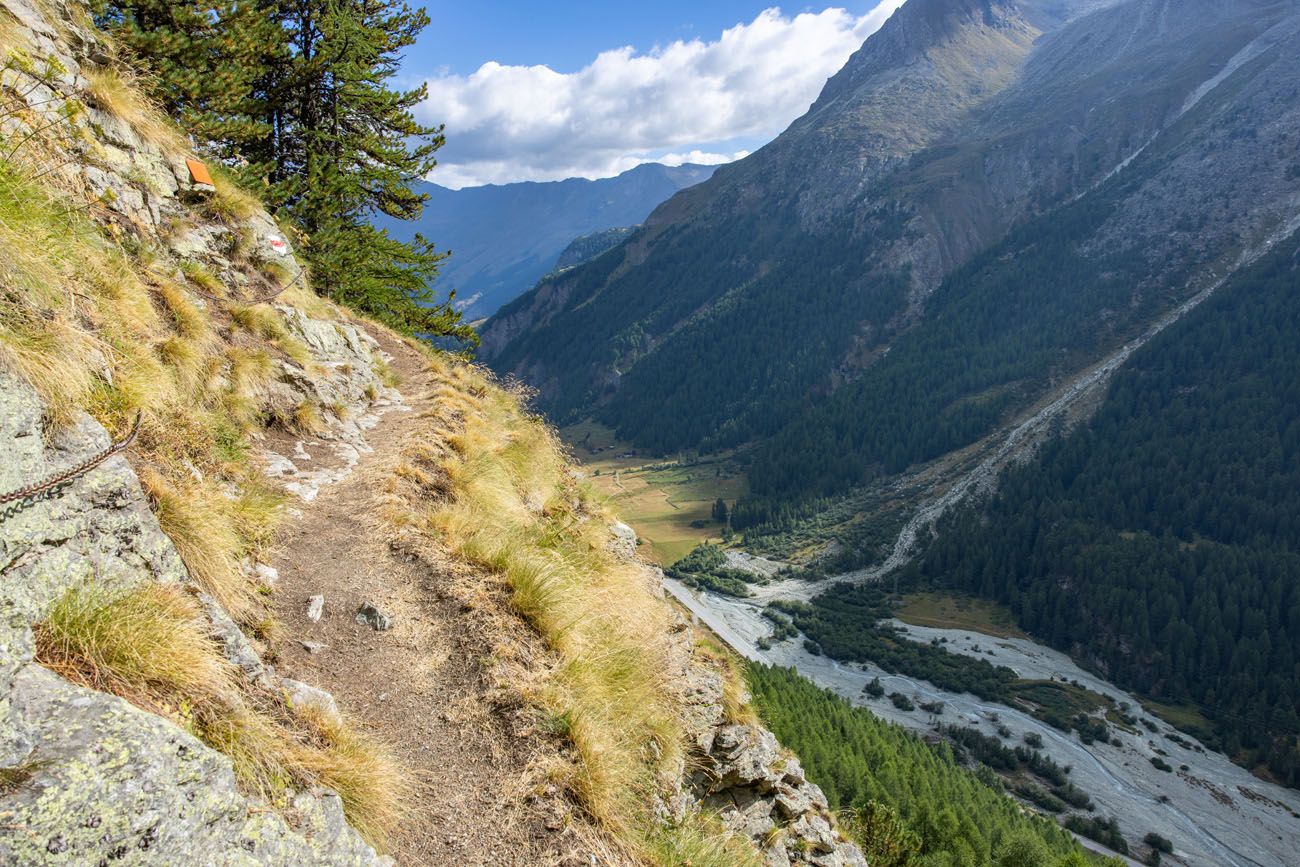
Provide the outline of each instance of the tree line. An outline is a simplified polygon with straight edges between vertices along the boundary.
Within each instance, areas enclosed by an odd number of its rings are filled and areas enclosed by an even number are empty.
[[[1083,867],[1090,863],[1075,842],[1054,822],[1026,811],[1004,792],[996,775],[986,768],[977,772],[961,767],[947,743],[930,744],[800,677],[793,669],[755,665],[749,668],[749,685],[761,715],[783,743],[798,754],[810,779],[823,789],[832,808],[852,811],[845,827],[862,843],[870,864],[897,867]],[[855,814],[867,819],[861,824],[852,821]]]
[[[302,233],[301,251],[311,265],[316,289],[404,331],[476,342],[474,332],[462,322],[449,297],[438,300],[429,286],[445,256],[423,237],[405,244],[372,227],[370,220],[377,212],[400,219],[418,218],[425,198],[412,187],[432,170],[444,138],[442,127],[418,123],[413,112],[426,95],[424,86],[403,90],[395,85],[401,54],[430,22],[426,12],[392,0],[206,0],[175,3],[158,0],[100,0],[95,19],[147,74],[140,79],[156,101],[190,133],[200,154],[265,201],[275,215]]]

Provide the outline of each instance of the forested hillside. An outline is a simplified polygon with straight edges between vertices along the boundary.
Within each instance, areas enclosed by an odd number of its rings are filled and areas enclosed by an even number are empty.
[[[811,779],[825,790],[832,808],[858,810],[871,822],[876,849],[866,852],[874,867],[905,867],[921,856],[924,864],[1021,865],[1040,867],[1081,867],[1087,863],[1065,832],[1053,822],[1024,811],[1016,801],[1001,793],[995,774],[979,775],[958,765],[947,744],[928,745],[914,735],[822,689],[788,669],[751,666],[748,679],[758,708],[772,729],[798,752]],[[896,811],[901,826],[882,834],[882,826],[889,827],[888,810]]]
[[[1213,723],[1213,730],[1195,733],[1250,767],[1260,763],[1286,785],[1300,786],[1300,662],[1295,639],[1300,635],[1300,329],[1300,236],[1294,236],[1259,264],[1233,280],[1183,322],[1157,337],[1120,371],[1097,415],[1075,432],[1050,441],[1036,461],[1006,471],[991,502],[970,507],[942,524],[938,537],[912,572],[921,580],[982,595],[1010,606],[1025,629],[1092,664],[1118,683],[1172,704],[1191,703]]]
[[[620,438],[655,452],[749,446],[751,494],[741,513],[775,512],[784,503],[839,493],[963,448],[997,428],[1101,355],[1135,337],[1291,215],[1300,182],[1300,109],[1292,87],[1300,66],[1289,46],[1300,24],[1293,2],[1196,1],[1177,17],[1157,0],[1004,4],[928,0],[908,3],[831,81],[813,109],[772,145],[669,201],[627,243],[583,267],[550,280],[501,311],[485,328],[484,347],[494,368],[521,376],[540,390],[539,404],[559,422],[589,414],[616,429]],[[973,90],[958,59],[985,66]]]

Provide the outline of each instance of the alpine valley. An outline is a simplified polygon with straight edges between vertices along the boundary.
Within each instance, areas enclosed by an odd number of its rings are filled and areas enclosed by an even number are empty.
[[[1139,857],[1242,865],[1284,863],[1293,855],[1300,774],[1300,501],[1300,357],[1300,2],[1285,0],[908,0],[828,83],[810,110],[767,146],[669,199],[619,245],[579,267],[546,278],[484,325],[482,355],[497,372],[525,380],[555,423],[603,431],[637,462],[614,467],[623,475],[727,466],[746,480],[703,546],[668,570],[674,593],[737,648],[760,663],[787,665],[875,711],[890,679],[911,684],[882,713],[976,755],[1037,807],[1071,814],[1070,794],[996,752],[1022,715],[1054,759],[1114,766],[1093,783],[1108,788],[1102,810],[1065,820],[1074,831]],[[1169,745],[1240,767],[1173,760]],[[1002,636],[1003,651],[958,644]]]

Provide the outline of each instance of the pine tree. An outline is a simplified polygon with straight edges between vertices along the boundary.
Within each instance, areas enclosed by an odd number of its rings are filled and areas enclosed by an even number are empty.
[[[265,86],[274,65],[284,61],[285,49],[283,34],[267,1],[203,0],[176,3],[159,0],[108,0],[101,9],[97,20],[150,73],[142,80],[152,96],[194,137],[200,149],[228,163],[249,164],[245,177],[252,178],[265,170],[271,129],[267,117]]]
[[[412,45],[429,20],[427,13],[390,0],[292,0],[281,4],[280,22],[288,37],[293,60],[274,97],[272,123],[276,131],[275,167],[270,178],[274,194],[288,216],[311,238],[307,254],[314,267],[318,287],[343,302],[367,311],[395,327],[414,332],[478,340],[448,301],[438,304],[428,287],[445,255],[422,237],[407,245],[374,228],[368,220],[376,211],[405,220],[419,217],[426,197],[411,188],[437,165],[434,155],[444,142],[442,127],[423,126],[411,112],[426,96],[425,86],[402,92],[391,87],[403,49]]]
[[[430,22],[426,12],[392,0],[201,0],[171,4],[154,0],[105,0],[97,19],[149,69],[152,95],[196,137],[199,148],[256,185],[270,207],[303,232],[316,286],[326,294],[402,330],[428,336],[450,336],[476,345],[477,337],[453,306],[454,294],[440,301],[429,288],[445,255],[421,236],[406,244],[371,226],[370,218],[378,212],[401,219],[418,219],[426,198],[412,187],[436,166],[435,154],[444,141],[442,128],[419,124],[412,111],[427,95],[424,87],[403,91],[392,87],[402,53]]]

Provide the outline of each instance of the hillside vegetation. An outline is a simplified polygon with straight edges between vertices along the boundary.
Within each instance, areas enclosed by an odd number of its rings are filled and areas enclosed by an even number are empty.
[[[322,424],[328,408],[307,402],[275,408],[268,395],[284,364],[317,370],[315,358],[287,326],[280,308],[242,301],[239,285],[219,279],[196,258],[181,268],[157,239],[121,229],[102,200],[90,199],[61,172],[66,147],[95,147],[79,124],[84,107],[70,99],[56,123],[12,143],[0,165],[0,245],[6,252],[0,279],[0,369],[34,388],[45,408],[49,436],[68,429],[86,412],[119,438],[138,425],[132,460],[159,524],[179,552],[189,579],[257,639],[271,634],[263,586],[243,565],[260,556],[274,536],[284,494],[261,471],[252,437],[269,425]],[[230,758],[241,785],[283,807],[290,790],[324,784],[341,793],[350,822],[379,846],[399,822],[411,782],[381,746],[336,717],[320,716],[250,684],[214,641],[204,606],[184,589],[165,584],[133,584],[116,575],[72,584],[44,613],[36,628],[36,660],[75,683],[110,692],[177,724]],[[317,298],[281,264],[260,259],[248,220],[261,205],[223,180],[199,220],[231,223],[233,270],[280,289],[281,303],[346,322],[349,314]],[[146,133],[164,150],[184,154],[179,133],[110,67],[89,71],[87,100]],[[6,57],[2,110],[23,116],[19,87],[64,74],[57,59],[33,56],[11,26],[0,43]]]
[[[1009,605],[1023,627],[1055,646],[1091,658],[1114,681],[1168,703],[1192,703],[1215,725],[1192,733],[1249,766],[1261,764],[1284,785],[1300,786],[1300,724],[1295,636],[1300,635],[1300,560],[1297,555],[1300,425],[1295,334],[1300,333],[1300,238],[1292,237],[1261,263],[1233,280],[1185,321],[1142,348],[1117,376],[1096,416],[1074,432],[1049,442],[1038,459],[1003,474],[996,498],[953,516],[913,571],[920,580],[977,594]]]
[[[655,575],[611,534],[612,517],[580,483],[550,428],[487,373],[320,296],[283,235],[311,244],[329,262],[328,232],[305,238],[278,226],[256,197],[212,160],[213,190],[191,181],[189,141],[140,89],[80,5],[56,5],[21,20],[0,6],[0,119],[7,143],[0,169],[0,396],[5,444],[20,460],[2,466],[4,495],[98,450],[112,436],[129,456],[34,494],[7,498],[1,527],[5,647],[0,722],[7,746],[0,769],[0,801],[11,820],[0,829],[0,861],[115,860],[135,850],[157,863],[226,856],[272,864],[379,864],[382,851],[446,792],[431,792],[323,692],[275,673],[277,578],[268,565],[293,480],[268,477],[269,448],[317,435],[356,452],[377,407],[401,400],[374,334],[422,359],[439,383],[422,435],[409,442],[387,493],[387,523],[438,547],[459,570],[500,580],[541,647],[523,691],[543,735],[569,744],[572,761],[545,770],[546,789],[574,799],[617,861],[669,865],[758,865],[760,847],[860,864],[819,794],[801,778],[775,767],[786,759],[747,706],[740,679],[723,651],[698,639],[665,603]],[[801,808],[773,817],[772,834],[758,840],[724,815],[736,778],[796,797]],[[726,730],[737,756],[709,750],[715,730]]]
[[[757,707],[779,736],[796,749],[812,778],[824,788],[833,806],[857,812],[866,828],[872,829],[866,850],[873,867],[906,867],[910,865],[1035,865],[1039,867],[1080,867],[1088,863],[1070,837],[1052,821],[1025,811],[1002,791],[996,777],[986,771],[979,775],[958,765],[946,744],[931,745],[804,679],[792,670],[756,665],[748,669]],[[892,822],[886,818],[890,810],[896,814]]]
[[[1284,47],[1298,20],[1290,4],[1195,1],[1196,10],[1171,21],[1156,0],[1122,0],[1096,12],[1090,3],[1018,3],[909,1],[828,84],[819,102],[774,143],[669,201],[626,243],[589,264],[549,280],[499,313],[484,329],[484,350],[493,369],[518,375],[540,390],[540,406],[562,424],[589,415],[617,430],[619,438],[654,453],[746,447],[751,492],[739,511],[751,526],[793,504],[846,493],[966,448],[1007,423],[1108,351],[1120,347],[1264,240],[1293,211],[1298,114],[1293,97],[1294,57]],[[968,61],[982,66],[978,87],[965,88]]]

